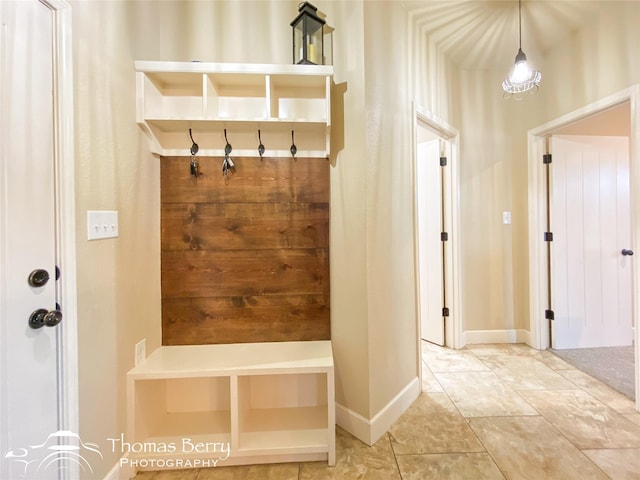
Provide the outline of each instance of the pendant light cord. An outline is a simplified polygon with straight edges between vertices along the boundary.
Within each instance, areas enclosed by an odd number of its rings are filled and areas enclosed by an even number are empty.
[[[521,50],[522,37],[521,32],[521,0],[519,0],[519,49]]]

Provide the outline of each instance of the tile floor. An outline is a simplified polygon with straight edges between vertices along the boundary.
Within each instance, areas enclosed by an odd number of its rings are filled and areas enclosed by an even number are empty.
[[[287,464],[139,473],[136,480],[291,480],[360,479],[383,480],[431,480],[530,479],[535,480],[640,479],[640,416],[631,400],[573,367],[549,352],[535,350],[523,345],[489,345],[471,346],[459,351],[442,348],[425,343],[423,347],[424,370],[423,393],[409,409],[374,446],[367,446],[341,429],[337,428],[337,465],[331,468],[322,463]]]

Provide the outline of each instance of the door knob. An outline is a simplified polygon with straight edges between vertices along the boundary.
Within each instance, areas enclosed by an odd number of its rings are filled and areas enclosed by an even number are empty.
[[[632,256],[634,254],[633,250],[629,249],[622,249],[621,254],[624,256]]]
[[[57,325],[61,322],[63,317],[62,313],[59,309],[55,309],[50,311],[45,309],[36,309],[30,316],[28,321],[29,325],[32,329],[38,329],[44,326],[53,327]]]
[[[48,281],[50,277],[48,272],[43,269],[36,269],[31,272],[28,278],[28,282],[30,286],[35,287],[41,287],[45,285]]]

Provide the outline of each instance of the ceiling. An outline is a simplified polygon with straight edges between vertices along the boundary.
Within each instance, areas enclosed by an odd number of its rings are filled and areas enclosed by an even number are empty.
[[[413,18],[417,32],[428,37],[438,45],[449,59],[463,69],[476,70],[505,69],[512,65],[518,50],[518,0],[424,0],[403,2]],[[589,0],[522,0],[522,48],[531,63],[535,65],[536,60],[565,40],[574,32],[584,26],[588,26],[611,0],[594,1]]]

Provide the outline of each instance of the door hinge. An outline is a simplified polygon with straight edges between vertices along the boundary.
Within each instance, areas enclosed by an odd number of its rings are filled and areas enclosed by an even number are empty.
[[[552,162],[552,154],[548,153],[547,154],[543,154],[543,164],[551,164]]]
[[[446,232],[441,232],[441,241],[444,242],[448,241],[448,233]]]
[[[544,241],[547,242],[552,242],[553,240],[553,233],[551,232],[544,232]]]
[[[445,317],[449,317],[450,312],[448,307],[443,307],[442,310],[442,316]]]
[[[444,167],[445,166],[447,165],[447,157],[440,157],[440,166]]]
[[[554,312],[555,311],[547,309],[549,310],[545,310],[545,319],[552,320],[554,320]]]

